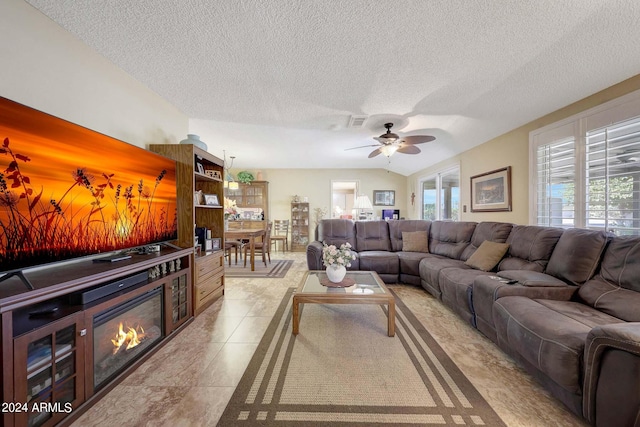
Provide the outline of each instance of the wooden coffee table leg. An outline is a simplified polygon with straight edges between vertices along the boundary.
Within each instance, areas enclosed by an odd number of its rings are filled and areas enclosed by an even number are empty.
[[[392,338],[395,334],[395,301],[391,300],[388,305],[388,336]]]
[[[294,295],[293,299],[293,303],[292,312],[293,322],[292,331],[294,335],[297,335],[299,331],[299,304],[297,299],[295,295]]]

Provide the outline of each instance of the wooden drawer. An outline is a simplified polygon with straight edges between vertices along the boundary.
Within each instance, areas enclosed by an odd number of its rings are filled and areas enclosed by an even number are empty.
[[[224,270],[224,252],[221,251],[217,251],[210,254],[196,258],[196,280],[197,284],[202,281],[204,281],[216,275]]]
[[[196,313],[198,314],[218,297],[222,295],[224,287],[224,277],[223,272],[201,281],[198,281],[195,287],[195,301]]]

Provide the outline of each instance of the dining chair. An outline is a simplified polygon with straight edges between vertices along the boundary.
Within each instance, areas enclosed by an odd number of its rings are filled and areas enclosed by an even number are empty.
[[[229,259],[228,260],[229,266],[231,266],[231,252],[233,248],[235,251],[235,263],[237,266],[238,260],[238,246],[237,242],[225,242],[224,249],[224,257]]]
[[[290,220],[274,220],[273,224],[273,228],[271,238],[271,242],[277,252],[277,246],[278,242],[281,242],[281,246],[283,253],[288,250],[288,238],[289,226]]]
[[[271,262],[270,257],[271,235],[272,226],[272,222],[268,222],[266,226],[265,234],[261,242],[255,242],[255,249],[256,253],[260,252],[262,255],[262,260],[265,266],[267,266],[267,257],[270,264]],[[244,247],[244,266],[246,267],[248,252],[250,249],[250,245],[246,244]]]

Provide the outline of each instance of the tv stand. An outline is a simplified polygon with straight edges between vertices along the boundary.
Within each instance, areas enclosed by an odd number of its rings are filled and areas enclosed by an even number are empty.
[[[131,258],[120,262],[107,262],[95,263],[89,259],[37,269],[12,272],[0,278],[4,281],[0,287],[1,373],[2,385],[0,389],[2,401],[29,408],[26,412],[8,411],[0,414],[0,425],[6,427],[26,426],[49,427],[70,424],[192,321],[194,314],[193,274],[194,252],[193,248],[175,249],[163,247],[160,252],[141,255],[131,253]],[[131,306],[131,302],[150,293],[160,293],[160,302],[155,303],[160,310],[159,339],[143,353],[131,359],[115,377],[104,382],[96,382],[94,374],[97,318],[108,310]],[[70,408],[71,412],[40,412],[32,409],[37,402],[49,402],[57,407]],[[105,286],[116,288],[115,292],[105,292]],[[97,293],[96,299],[88,298],[87,293]],[[27,291],[22,283],[32,284]]]
[[[12,277],[17,276],[25,285],[29,290],[33,290],[35,289],[31,283],[24,274],[21,270],[5,274],[4,276],[0,277],[0,282],[2,282]]]

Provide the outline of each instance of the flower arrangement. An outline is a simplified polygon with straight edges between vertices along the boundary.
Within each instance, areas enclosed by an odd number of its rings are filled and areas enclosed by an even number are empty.
[[[232,200],[225,197],[224,200],[224,209],[225,219],[229,217],[229,216],[233,216],[237,215],[237,205],[235,200]]]
[[[342,266],[346,267],[350,267],[352,262],[357,256],[356,252],[351,250],[351,245],[347,242],[338,247],[334,245],[328,245],[323,242],[323,251],[322,255],[323,263],[326,267],[333,266],[338,267]]]

